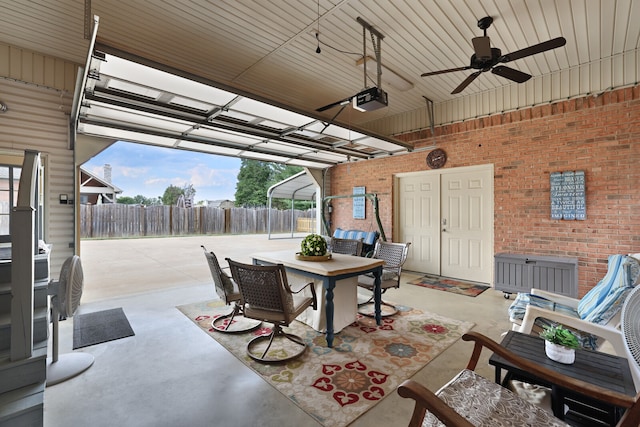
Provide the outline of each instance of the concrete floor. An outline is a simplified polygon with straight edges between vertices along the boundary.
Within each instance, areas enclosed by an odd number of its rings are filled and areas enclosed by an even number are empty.
[[[300,239],[267,239],[266,235],[248,236],[243,235],[82,241],[81,256],[85,280],[82,304],[76,314],[123,307],[135,332],[135,336],[76,350],[92,354],[95,358],[95,364],[81,375],[46,389],[44,418],[46,427],[69,426],[217,426],[232,427],[255,426],[319,426],[319,424],[198,328],[175,307],[216,297],[208,268],[200,244],[215,252],[221,260],[227,257],[250,263],[250,254],[259,251],[285,249],[298,250]],[[510,301],[503,298],[502,293],[489,290],[475,298],[404,284],[400,288],[390,290],[384,298],[423,310],[476,323],[475,329],[497,340],[509,327],[507,312]],[[459,340],[415,375],[414,379],[435,391],[466,365],[473,345]],[[408,425],[413,405],[393,392],[350,426],[397,426]],[[72,319],[60,323],[60,354],[72,351]],[[486,362],[490,354],[485,352],[477,370],[488,378],[493,379],[493,369]],[[403,271],[403,281],[410,281],[421,275]]]

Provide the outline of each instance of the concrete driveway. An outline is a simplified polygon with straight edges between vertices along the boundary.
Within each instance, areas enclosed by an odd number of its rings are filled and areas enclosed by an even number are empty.
[[[300,240],[307,234],[295,234],[293,239],[290,234],[272,236],[271,241],[266,234],[250,235],[195,236],[181,237],[93,240],[82,240],[80,254],[84,275],[84,285],[83,302],[89,302],[165,289],[197,284],[212,283],[212,279],[201,245],[214,252],[223,266],[226,266],[225,257],[244,262],[251,262],[251,254],[255,252],[290,249],[294,251],[299,251]],[[56,277],[60,272],[51,272]]]

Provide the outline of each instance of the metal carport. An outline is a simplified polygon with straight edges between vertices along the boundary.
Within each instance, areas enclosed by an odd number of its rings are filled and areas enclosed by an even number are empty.
[[[305,170],[289,177],[271,186],[267,192],[269,213],[268,214],[268,238],[271,239],[271,213],[272,201],[274,198],[291,199],[291,237],[294,238],[294,200],[305,200],[316,201],[316,206],[320,208],[321,204],[317,202],[322,198],[322,187],[310,169]],[[317,228],[322,224],[320,216],[321,214],[321,209],[317,209],[316,220]],[[323,171],[318,170],[316,175],[320,175]]]

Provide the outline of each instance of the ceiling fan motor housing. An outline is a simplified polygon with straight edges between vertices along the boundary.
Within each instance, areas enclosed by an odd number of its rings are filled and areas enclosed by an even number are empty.
[[[480,70],[487,71],[492,67],[498,63],[501,56],[501,50],[498,48],[491,48],[491,58],[487,59],[477,58],[477,55],[475,54],[472,55],[470,65],[471,68]]]

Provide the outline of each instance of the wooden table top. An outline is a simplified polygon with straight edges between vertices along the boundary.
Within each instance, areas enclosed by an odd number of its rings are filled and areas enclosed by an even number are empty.
[[[574,378],[615,391],[633,396],[636,394],[635,388],[627,359],[613,355],[596,351],[580,349],[576,350],[575,362],[571,364],[564,364],[553,361],[546,356],[544,340],[538,337],[513,331],[509,331],[501,343],[501,345],[518,355],[535,362],[547,368],[557,371]],[[527,373],[522,371],[495,354],[489,359],[489,364],[526,376]]]
[[[295,252],[288,250],[283,251],[262,252],[250,254],[253,259],[274,264],[280,263],[288,267],[328,277],[365,271],[384,264],[384,260],[340,254],[332,254],[332,259],[325,261],[304,261],[296,259]]]

